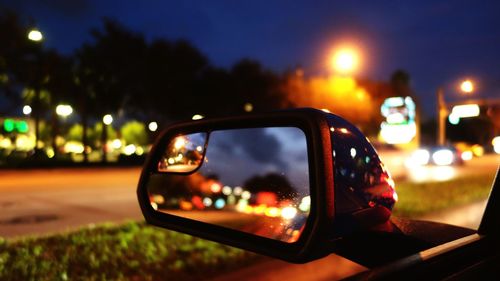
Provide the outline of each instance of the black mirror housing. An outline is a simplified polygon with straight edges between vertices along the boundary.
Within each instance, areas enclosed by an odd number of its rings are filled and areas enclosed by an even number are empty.
[[[265,114],[251,114],[238,117],[215,119],[207,119],[177,124],[166,129],[157,140],[149,155],[142,172],[137,191],[138,200],[146,221],[151,224],[211,240],[291,262],[300,263],[316,259],[329,254],[331,250],[331,244],[349,234],[361,230],[370,228],[383,223],[389,219],[392,208],[397,199],[392,179],[381,163],[375,151],[366,138],[351,124],[338,116],[315,109],[295,109]],[[291,244],[216,225],[157,211],[152,206],[146,187],[151,176],[158,172],[158,164],[164,150],[171,140],[180,135],[223,130],[262,127],[296,127],[304,132],[307,142],[311,202],[309,215],[299,238]]]

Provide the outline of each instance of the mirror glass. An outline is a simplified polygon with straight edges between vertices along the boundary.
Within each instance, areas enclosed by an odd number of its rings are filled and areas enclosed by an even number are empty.
[[[212,131],[207,140],[205,133],[178,136],[167,143],[164,155],[158,163],[158,172],[151,174],[147,186],[151,204],[155,210],[182,217],[226,227],[253,234],[290,243],[296,241],[304,228],[310,209],[310,186],[308,153],[306,137],[301,129],[293,127],[268,127],[264,128],[235,129]],[[190,171],[190,174],[178,174],[182,172]],[[179,152],[180,146],[186,149]],[[188,157],[186,153],[194,154]]]
[[[193,133],[195,134],[180,135],[172,139],[167,145],[162,157],[158,163],[158,172],[171,172],[188,173],[195,170],[200,166],[205,148],[207,133]]]

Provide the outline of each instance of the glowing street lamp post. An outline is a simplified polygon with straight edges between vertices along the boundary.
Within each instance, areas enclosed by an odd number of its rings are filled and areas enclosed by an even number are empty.
[[[37,72],[36,70],[37,75],[35,85],[34,84],[35,90],[35,97],[33,103],[32,113],[35,120],[35,153],[38,153],[38,146],[40,135],[40,127],[39,129],[40,121],[40,94],[41,64],[41,50],[37,49],[36,57],[37,61]],[[27,35],[27,39],[37,44],[41,44],[43,39],[43,35],[40,31],[36,29],[31,29]]]
[[[438,135],[437,144],[440,145],[444,145],[446,140],[446,120],[448,113],[446,102],[444,98],[444,90],[440,87],[436,93],[437,105],[437,115],[438,120],[437,137]],[[474,85],[471,80],[466,80],[461,83],[460,88],[464,94],[468,94],[472,93],[474,89]]]
[[[52,142],[52,146],[54,153],[54,155],[57,155],[57,143],[56,139],[58,134],[59,134],[59,121],[57,116],[61,117],[65,120],[67,117],[73,113],[73,109],[71,105],[64,104],[60,104],[56,106],[55,113],[57,115],[53,115],[53,121],[52,128],[53,126]]]
[[[111,114],[107,114],[103,116],[102,121],[103,124],[102,129],[101,139],[102,145],[102,162],[105,163],[107,162],[107,132],[108,126],[110,126],[112,124],[113,120],[113,118]]]
[[[359,63],[359,54],[354,48],[341,48],[335,51],[332,56],[330,61],[332,69],[337,72],[343,74],[350,74],[358,69]]]

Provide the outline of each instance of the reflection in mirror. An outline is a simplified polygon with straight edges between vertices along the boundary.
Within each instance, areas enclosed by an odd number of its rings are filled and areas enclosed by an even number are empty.
[[[203,159],[201,166],[196,172],[186,175],[171,173],[153,173],[149,179],[147,186],[151,204],[157,211],[230,228],[269,238],[291,243],[299,238],[308,217],[311,203],[310,196],[308,153],[306,137],[301,129],[293,127],[271,127],[267,128],[238,129],[214,131],[210,133],[204,159],[201,150],[198,160]],[[165,154],[158,165],[160,171],[178,171],[178,167],[171,169],[169,159],[177,155],[176,146],[180,148],[182,141],[179,137],[170,141]],[[190,135],[180,137],[190,140],[186,144],[194,139]],[[194,147],[203,146],[203,142],[199,142],[189,147]],[[178,165],[188,165],[184,162]]]
[[[207,135],[206,133],[193,133],[195,134],[180,135],[172,139],[166,147],[162,157],[158,163],[158,172],[171,172],[188,173],[197,169],[200,165],[202,161]]]

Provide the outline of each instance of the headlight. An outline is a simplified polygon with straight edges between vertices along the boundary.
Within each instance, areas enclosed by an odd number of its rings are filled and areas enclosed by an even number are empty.
[[[454,156],[452,151],[448,149],[442,149],[435,151],[432,155],[433,162],[437,165],[443,166],[445,165],[449,165],[453,163]]]
[[[412,163],[412,164],[417,165],[426,165],[429,163],[430,155],[429,151],[425,149],[419,149],[414,152],[411,157]]]

